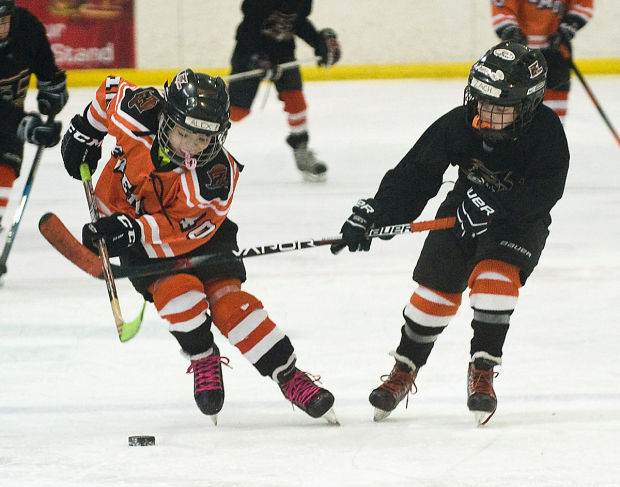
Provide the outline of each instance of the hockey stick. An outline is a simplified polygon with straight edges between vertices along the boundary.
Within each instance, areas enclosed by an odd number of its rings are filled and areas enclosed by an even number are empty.
[[[0,258],[0,277],[7,272],[7,262],[19,225],[21,222],[34,180],[45,146],[39,144],[22,194],[20,202],[13,218],[13,221],[6,240],[2,254]],[[55,115],[49,115],[45,124],[46,125],[52,125]]]
[[[263,69],[255,69],[247,71],[233,74],[223,77],[223,79],[229,83],[237,81],[242,80],[258,77],[264,77],[267,71]],[[276,68],[281,71],[283,71],[294,68],[298,67],[304,64],[309,64],[317,61],[322,58],[315,56],[304,60],[297,60],[284,63],[277,65]]]
[[[114,277],[118,278],[137,277],[175,272],[227,262],[237,259],[299,250],[334,244],[345,244],[341,236],[327,238],[298,240],[268,245],[262,245],[239,250],[228,254],[213,254],[178,258],[134,266],[120,266],[111,264],[111,270]],[[47,213],[41,217],[39,224],[40,232],[56,250],[85,272],[99,279],[104,278],[102,263],[96,256],[76,239],[57,216],[52,213]],[[382,227],[373,230],[368,234],[369,238],[392,236],[400,234],[444,229],[452,227],[456,221],[454,217]]]
[[[570,65],[572,69],[583,86],[588,95],[594,104],[599,113],[603,119],[605,123],[612,133],[617,143],[620,145],[620,138],[618,134],[603,110],[583,76],[580,71],[574,63],[572,59],[570,59]]]
[[[142,321],[146,304],[146,300],[143,304],[141,312],[133,321],[125,322],[122,316],[121,310],[112,270],[106,245],[104,239],[99,239],[96,243],[99,253],[99,261],[101,265],[102,273],[106,283],[111,306],[119,338],[121,342],[127,341],[134,337],[138,331]],[[87,163],[80,164],[80,172],[88,204],[92,222],[95,223],[99,218],[97,202],[92,185],[90,169]]]

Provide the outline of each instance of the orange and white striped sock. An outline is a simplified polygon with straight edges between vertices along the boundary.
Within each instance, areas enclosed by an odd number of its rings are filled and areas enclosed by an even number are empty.
[[[299,134],[307,131],[307,107],[303,93],[301,90],[291,90],[287,91],[284,91],[279,94],[279,98],[284,102],[284,110],[288,115],[287,120],[291,134]]]
[[[169,322],[169,330],[178,341],[183,351],[193,360],[201,358],[201,354],[207,353],[213,344],[213,336],[210,330],[211,321],[207,313],[208,305],[202,282],[197,277],[187,274],[175,274],[156,283],[152,292],[155,306],[160,316]]]
[[[498,260],[482,260],[476,265],[469,279],[470,295],[470,304],[474,311],[472,326],[474,333],[471,343],[471,357],[484,352],[501,362],[502,350],[510,322],[510,317],[516,306],[521,285],[518,267]]]
[[[553,110],[559,117],[563,124],[564,124],[566,118],[568,103],[568,99],[569,91],[562,91],[547,89],[544,98],[543,103]]]
[[[394,355],[396,359],[407,364],[411,368],[419,368],[425,364],[437,338],[443,331],[457,311],[461,303],[461,293],[445,293],[420,285],[414,292],[403,312],[405,324],[402,328],[401,341]]]
[[[235,279],[212,282],[207,282],[205,286],[211,308],[212,321],[222,334],[228,338],[229,342],[237,348],[249,362],[253,364],[261,375],[269,376],[276,381],[277,372],[295,359],[293,347],[289,339],[276,325],[269,317],[261,302],[254,296],[240,289],[240,281]]]
[[[16,175],[15,170],[11,167],[0,163],[0,222],[1,222],[6,213],[12,188],[15,180],[16,180]]]

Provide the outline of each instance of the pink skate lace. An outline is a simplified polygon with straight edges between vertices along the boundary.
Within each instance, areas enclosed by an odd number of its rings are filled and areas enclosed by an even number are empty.
[[[315,382],[320,382],[320,376],[315,376],[299,370],[296,370],[295,374],[292,379],[291,379],[285,383],[281,384],[281,388],[286,398],[290,400],[294,404],[296,404],[304,408],[313,397],[323,389],[315,384]]]
[[[182,151],[185,158],[184,163],[185,161],[186,168],[189,170],[194,170],[197,166],[197,159],[192,157],[190,153],[186,151]]]
[[[195,393],[210,390],[215,390],[222,389],[222,384],[219,366],[222,364],[229,367],[229,358],[216,355],[212,355],[198,360],[192,361],[186,373],[194,373]]]

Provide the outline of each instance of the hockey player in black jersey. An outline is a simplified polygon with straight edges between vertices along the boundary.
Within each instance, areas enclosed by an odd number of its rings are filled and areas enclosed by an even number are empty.
[[[327,28],[317,31],[309,18],[312,6],[312,0],[244,0],[242,6],[244,17],[237,29],[235,46],[231,62],[232,67],[231,74],[262,68],[265,72],[265,78],[273,81],[288,118],[289,135],[285,141],[293,150],[295,161],[305,180],[316,182],[326,180],[327,166],[322,162],[317,160],[312,150],[308,148],[308,135],[305,98],[302,89],[302,81],[299,68],[288,69],[282,72],[278,72],[277,65],[295,60],[295,36],[299,37],[314,48],[316,56],[320,56],[319,65],[329,67],[340,59],[340,47],[333,29]],[[254,78],[230,82],[231,119],[234,123],[248,116],[260,82],[260,78]]]
[[[38,113],[24,113],[24,104],[31,73],[36,74],[38,93],[37,99],[39,112],[44,115],[54,116],[63,108],[68,98],[64,71],[58,70],[44,27],[39,20],[26,9],[16,6],[14,0],[0,0],[0,118],[2,122],[0,126],[0,224],[7,207],[12,186],[19,175],[22,163],[24,139],[34,144],[49,147],[56,145],[60,138],[61,126],[60,122],[44,123]]]
[[[486,423],[496,409],[497,399],[493,388],[494,368],[501,364],[503,346],[520,289],[537,264],[549,232],[550,211],[563,194],[569,159],[567,142],[559,117],[542,103],[546,84],[546,61],[540,52],[509,40],[494,46],[472,66],[461,106],[449,111],[431,125],[399,163],[385,174],[374,198],[359,200],[341,230],[349,251],[368,250],[371,242],[366,236],[370,228],[416,220],[430,199],[438,193],[444,173],[450,165],[458,166],[458,180],[438,209],[436,217],[456,216],[455,228],[431,232],[426,239],[412,277],[418,285],[405,309],[400,343],[393,353],[395,365],[382,384],[371,393],[369,399],[375,410],[375,421],[384,419],[412,389],[419,369],[425,365],[436,340],[460,307],[462,294],[468,286],[473,315],[466,403],[480,424]],[[333,246],[334,253],[343,247]]]

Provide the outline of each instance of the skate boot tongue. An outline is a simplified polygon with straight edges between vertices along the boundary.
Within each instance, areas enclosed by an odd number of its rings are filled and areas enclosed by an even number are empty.
[[[186,373],[194,373],[194,395],[197,406],[203,414],[211,416],[215,424],[217,424],[216,414],[223,408],[224,398],[224,388],[222,372],[222,364],[229,367],[229,358],[221,356],[218,348],[214,344],[212,354],[192,361]]]

